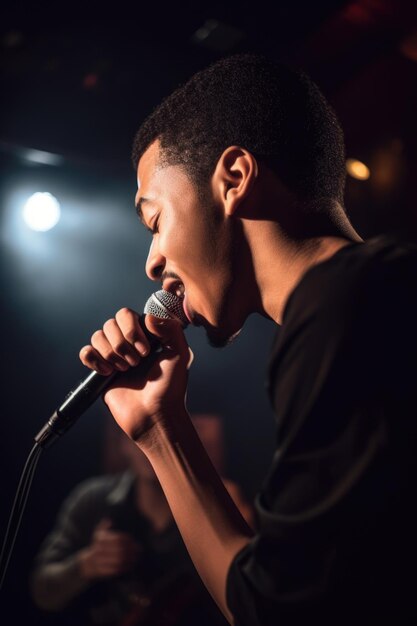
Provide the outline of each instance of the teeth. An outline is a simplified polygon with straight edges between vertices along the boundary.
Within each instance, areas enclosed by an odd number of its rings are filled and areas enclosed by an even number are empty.
[[[182,298],[184,297],[185,291],[184,285],[179,285],[176,289],[175,294],[176,292],[177,297]]]
[[[185,294],[185,289],[184,284],[179,281],[170,281],[163,284],[162,289],[169,292],[177,297],[181,299],[183,299]]]

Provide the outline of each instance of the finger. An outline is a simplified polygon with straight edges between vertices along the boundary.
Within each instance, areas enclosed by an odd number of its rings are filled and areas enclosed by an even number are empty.
[[[105,335],[103,330],[98,330],[92,335],[91,340],[91,344],[96,351],[101,355],[103,359],[121,371],[125,371],[129,368],[129,364],[125,360],[115,353],[114,349]]]
[[[108,518],[102,518],[99,522],[94,529],[93,534],[93,538],[95,542],[101,545],[106,542],[108,534],[111,532],[112,526],[112,521]]]
[[[152,315],[146,315],[145,322],[147,329],[158,338],[163,347],[183,357],[188,362],[190,356],[188,344],[187,344],[181,324],[177,321],[172,319],[164,319],[156,317]]]
[[[129,534],[110,528],[105,529],[101,530],[103,540],[105,540],[107,546],[112,549],[116,552],[124,551],[129,552],[133,547],[135,543]]]
[[[109,576],[115,576],[123,573],[124,566],[117,560],[110,560],[106,559],[99,562],[98,569],[99,575],[104,577]]]
[[[129,365],[134,367],[138,365],[140,361],[140,356],[134,346],[127,340],[117,322],[116,319],[113,318],[106,321],[103,327],[103,332],[107,340],[115,353],[123,359],[126,360]]]
[[[116,576],[127,572],[131,570],[134,564],[134,563],[121,562],[117,560],[116,561],[106,562],[101,565],[101,575],[106,576]]]
[[[128,342],[135,347],[135,348],[142,356],[146,356],[149,352],[150,348],[149,342],[145,335],[141,325],[139,315],[134,311],[126,307],[124,307],[117,312],[115,317],[121,331]]]
[[[96,549],[102,563],[106,562],[110,563],[122,562],[126,561],[131,562],[138,559],[139,551],[136,547],[122,543],[121,544],[113,537],[107,535],[108,531],[100,531],[96,537]]]
[[[114,370],[113,366],[102,357],[91,345],[87,345],[80,349],[79,356],[82,363],[86,366],[96,371],[102,375],[107,375],[111,374]]]

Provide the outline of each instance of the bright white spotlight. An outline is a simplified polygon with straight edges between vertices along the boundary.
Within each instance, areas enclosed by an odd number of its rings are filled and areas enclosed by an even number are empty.
[[[39,231],[45,231],[49,230],[55,226],[59,220],[61,212],[58,200],[51,194],[47,192],[38,192],[31,195],[26,202],[23,209],[23,216],[26,223],[32,230]]]

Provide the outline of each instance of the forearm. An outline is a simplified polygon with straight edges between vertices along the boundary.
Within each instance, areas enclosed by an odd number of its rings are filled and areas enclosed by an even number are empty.
[[[200,576],[216,602],[230,623],[234,622],[226,603],[226,583],[228,571],[233,558],[250,540],[252,532],[232,500],[211,462],[188,416],[185,412],[182,416],[177,417],[174,424],[170,423],[168,427],[156,425],[145,447],[141,446],[151,463],[160,482],[186,546]]]
[[[31,588],[32,596],[36,604],[41,608],[48,611],[58,611],[65,608],[89,586],[89,580],[82,575],[81,567],[82,551],[60,562],[50,563],[41,566],[34,571],[31,577]]]

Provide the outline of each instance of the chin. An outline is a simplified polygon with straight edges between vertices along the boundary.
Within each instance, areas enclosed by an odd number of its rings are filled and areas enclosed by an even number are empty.
[[[200,315],[195,315],[193,322],[195,326],[199,326],[205,329],[206,334],[209,345],[215,348],[222,348],[231,344],[238,336],[242,330],[243,324],[236,330],[236,326],[220,322],[219,325],[213,325]],[[224,315],[219,319],[225,319]]]
[[[229,345],[237,338],[241,331],[241,328],[236,332],[231,334],[227,334],[223,333],[218,329],[211,327],[210,329],[206,329],[206,333],[209,345],[215,348],[221,348],[225,347]]]

